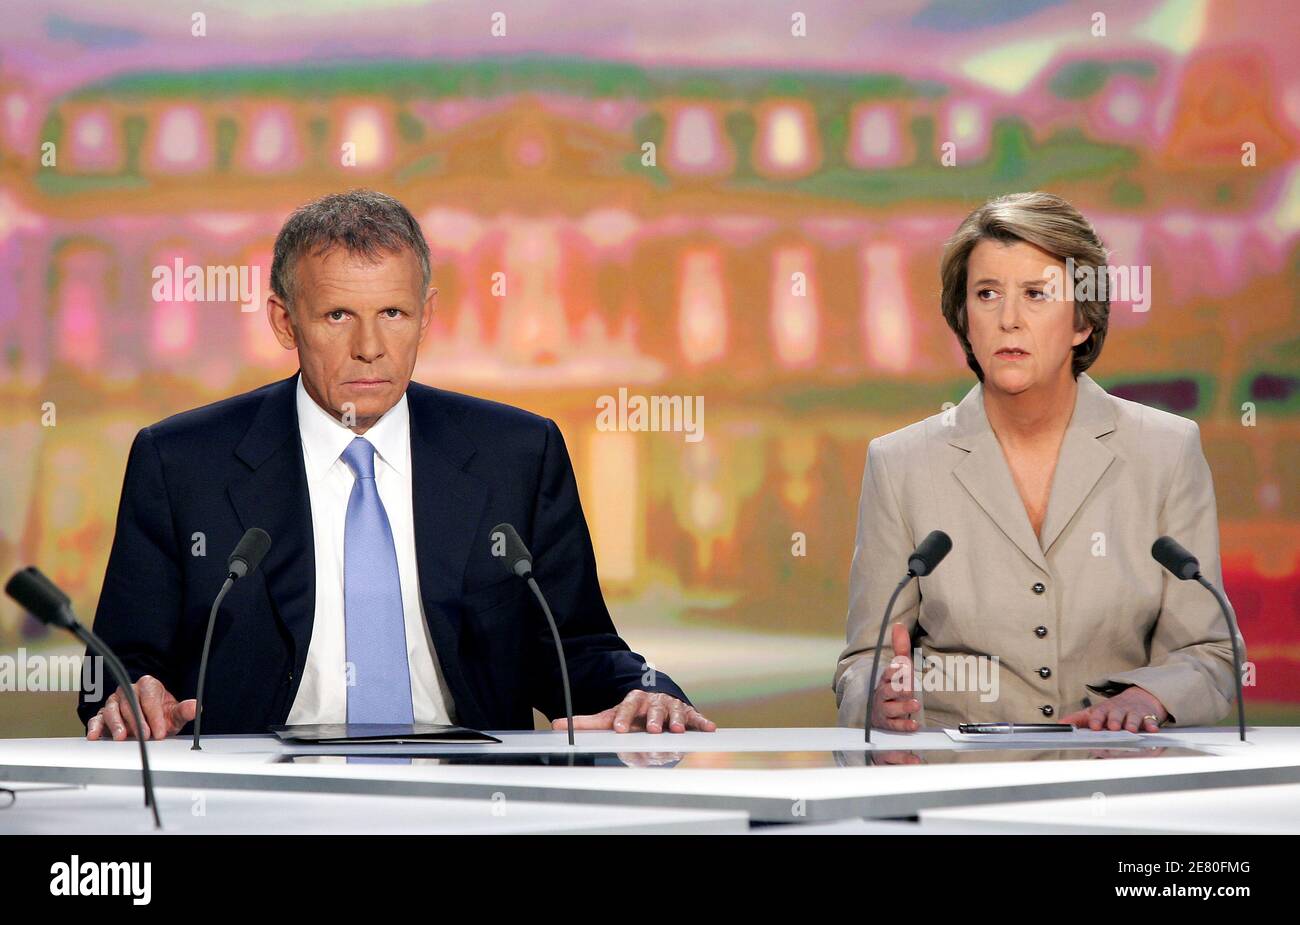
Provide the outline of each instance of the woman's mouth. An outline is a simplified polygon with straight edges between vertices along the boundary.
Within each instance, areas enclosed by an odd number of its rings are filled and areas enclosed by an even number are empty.
[[[1019,348],[1003,348],[995,352],[996,357],[1007,360],[1017,360],[1026,358],[1030,355],[1025,351]]]

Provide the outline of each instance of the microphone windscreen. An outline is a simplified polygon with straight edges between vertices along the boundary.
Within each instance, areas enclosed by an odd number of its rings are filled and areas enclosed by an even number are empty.
[[[1181,580],[1187,580],[1195,577],[1200,571],[1198,560],[1191,553],[1175,540],[1168,536],[1162,536],[1154,542],[1151,551],[1153,558],[1161,565],[1174,575]]]
[[[918,546],[909,559],[908,564],[909,569],[919,577],[927,575],[934,570],[952,549],[952,542],[950,538],[945,532],[936,530],[927,535]]]
[[[531,554],[513,526],[508,523],[501,523],[492,529],[491,534],[493,554],[501,557],[507,570],[521,578],[532,572],[532,559]]]
[[[30,566],[14,573],[5,586],[5,593],[42,623],[71,629],[76,622],[71,613],[71,600],[62,590],[34,566]]]
[[[235,574],[241,578],[255,570],[271,547],[271,538],[264,530],[256,527],[247,530],[230,556],[227,564],[228,572]]]

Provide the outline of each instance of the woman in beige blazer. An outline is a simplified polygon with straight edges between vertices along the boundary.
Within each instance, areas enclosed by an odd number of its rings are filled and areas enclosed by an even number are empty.
[[[1216,506],[1211,477],[1194,421],[1109,395],[1084,372],[1098,358],[1107,332],[1109,302],[1062,282],[1106,263],[1106,251],[1089,222],[1067,202],[1044,192],[995,198],[966,218],[944,251],[942,309],[979,381],[958,405],[869,443],[852,565],[847,641],[833,680],[842,725],[863,725],[873,652],[884,609],[915,545],[933,529],[948,532],[954,548],[932,574],[910,583],[897,600],[890,648],[883,651],[873,726],[898,731],[979,721],[1060,722],[1099,728],[1153,731],[1163,724],[1210,724],[1229,712],[1234,688],[1230,640],[1214,597],[1194,582],[1177,581],[1151,558],[1156,538],[1167,533],[1199,557],[1204,576],[1221,586]]]

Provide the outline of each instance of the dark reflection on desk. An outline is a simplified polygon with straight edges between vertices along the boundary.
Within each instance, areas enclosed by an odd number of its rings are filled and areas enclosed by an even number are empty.
[[[1001,748],[833,751],[669,752],[588,752],[504,753],[488,749],[434,753],[430,751],[297,753],[278,756],[276,763],[301,764],[342,764],[350,757],[391,757],[403,759],[413,766],[583,767],[685,768],[695,770],[762,770],[844,768],[873,766],[1176,757],[1205,757],[1208,753],[1185,747],[1128,746],[1105,748],[1039,749],[1005,749]]]
[[[1122,759],[1168,757],[1207,757],[1209,753],[1186,747],[1121,746],[1108,748],[1024,749],[982,747],[974,749],[943,749],[844,751],[835,752],[837,766],[844,767],[890,766],[931,764],[936,765],[972,763]]]
[[[582,752],[547,753],[492,753],[481,751],[458,753],[417,751],[360,752],[337,752],[281,755],[275,759],[275,763],[300,764],[342,764],[351,760],[385,758],[416,766],[466,766],[597,767],[673,767],[681,760],[682,755],[677,753],[604,753]]]

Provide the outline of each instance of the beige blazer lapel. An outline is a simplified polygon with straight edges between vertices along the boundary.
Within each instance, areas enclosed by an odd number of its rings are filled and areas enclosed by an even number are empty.
[[[1086,374],[1080,374],[1075,408],[1061,447],[1042,528],[1041,547],[1045,554],[1064,530],[1115,458],[1114,452],[1097,438],[1113,432],[1116,425],[1116,414],[1113,399]]]
[[[947,442],[967,452],[952,469],[954,476],[1006,536],[1033,563],[1045,573],[1051,573],[1045,556],[1115,457],[1113,452],[1095,438],[1115,430],[1115,412],[1109,396],[1086,374],[1079,375],[1076,404],[1061,447],[1044,520],[1041,543],[1032,528],[1001,447],[987,420],[983,404],[982,385],[975,385],[954,410],[955,420]]]

